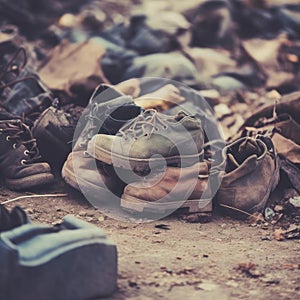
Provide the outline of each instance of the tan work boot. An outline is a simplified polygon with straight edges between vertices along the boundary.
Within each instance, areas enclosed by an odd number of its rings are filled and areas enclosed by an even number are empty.
[[[111,198],[110,195],[111,195],[110,191],[112,191],[114,195],[120,196],[125,186],[125,182],[124,184],[115,173],[113,168],[111,166],[103,164],[96,165],[95,159],[85,154],[84,151],[75,151],[70,153],[64,165],[62,172],[62,176],[66,182],[75,189],[79,191],[83,191],[84,194],[89,197],[98,198],[101,203],[109,202]]]
[[[33,138],[29,128],[19,120],[5,120],[0,122],[0,171],[6,185],[9,189],[18,190],[28,189],[39,186],[51,183],[54,181],[54,177],[51,172],[50,166],[46,162],[41,162],[41,158],[35,139]]]
[[[121,199],[121,208],[134,212],[142,212],[163,213],[173,211],[180,208],[188,208],[189,213],[196,212],[211,212],[212,208],[211,193],[208,186],[208,164],[205,162],[200,162],[189,167],[183,168],[169,167],[164,171],[158,172],[150,178],[145,178],[126,186]]]
[[[277,186],[279,179],[279,167],[278,158],[271,140],[265,137],[256,138],[244,137],[230,144],[223,149],[222,154],[223,162],[218,166],[212,168],[212,171],[217,171],[218,167],[225,167],[225,173],[222,179],[221,185],[216,196],[217,204],[227,213],[233,217],[244,218],[255,212],[260,212],[264,209],[270,194]]]
[[[133,170],[140,173],[148,172],[152,167],[156,167],[164,165],[187,166],[195,163],[202,157],[204,137],[201,121],[182,112],[175,116],[169,116],[159,113],[155,110],[146,110],[137,117],[120,129],[116,136],[100,134],[94,136],[88,145],[87,152],[96,159],[115,166]]]

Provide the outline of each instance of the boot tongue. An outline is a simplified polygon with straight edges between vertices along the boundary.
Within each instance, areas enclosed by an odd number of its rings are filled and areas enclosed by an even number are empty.
[[[185,112],[181,111],[175,116],[175,120],[178,121],[182,120],[183,118],[187,116],[187,114]]]
[[[226,172],[229,172],[239,167],[239,164],[234,157],[232,153],[228,153],[227,158],[226,168]]]
[[[239,146],[238,150],[235,156],[236,160],[239,164],[242,164],[245,159],[252,155],[256,155],[258,158],[261,154],[262,156],[263,151],[258,144],[256,140],[252,139],[246,139],[246,140],[242,142]]]

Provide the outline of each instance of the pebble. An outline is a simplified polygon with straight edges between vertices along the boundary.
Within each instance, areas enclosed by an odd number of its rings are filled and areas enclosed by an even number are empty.
[[[216,284],[208,282],[204,282],[199,284],[198,283],[197,288],[205,291],[213,291],[217,289],[219,287]]]
[[[87,213],[85,211],[81,211],[77,214],[82,217],[88,216],[87,215]]]

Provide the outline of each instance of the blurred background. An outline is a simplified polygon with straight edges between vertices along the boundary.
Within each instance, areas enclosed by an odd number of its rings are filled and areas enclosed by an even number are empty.
[[[225,137],[233,135],[251,112],[264,104],[274,103],[280,96],[299,90],[300,26],[300,2],[291,0],[190,0],[184,1],[168,0],[164,1],[130,0],[83,1],[71,0],[36,1],[32,0],[0,0],[0,19],[1,25],[0,42],[14,39],[16,43],[25,43],[29,54],[28,60],[44,82],[60,99],[64,103],[75,103],[84,107],[92,91],[100,82],[118,83],[131,78],[147,76],[170,78],[184,83],[198,90],[215,109],[217,116],[225,125]]]

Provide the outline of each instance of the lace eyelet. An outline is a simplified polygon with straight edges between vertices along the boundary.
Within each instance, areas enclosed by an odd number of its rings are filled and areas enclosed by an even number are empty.
[[[7,136],[6,139],[6,141],[10,141],[10,136]]]
[[[26,165],[26,160],[22,159],[24,160],[21,160],[21,165]]]
[[[16,149],[17,148],[17,144],[15,142],[12,147],[14,148],[12,149]]]
[[[0,129],[0,134],[4,133],[3,132],[3,129]]]
[[[24,153],[25,156],[29,156],[29,151],[27,150],[25,150]]]
[[[85,158],[91,157],[86,150],[85,152],[84,150],[83,155]]]

